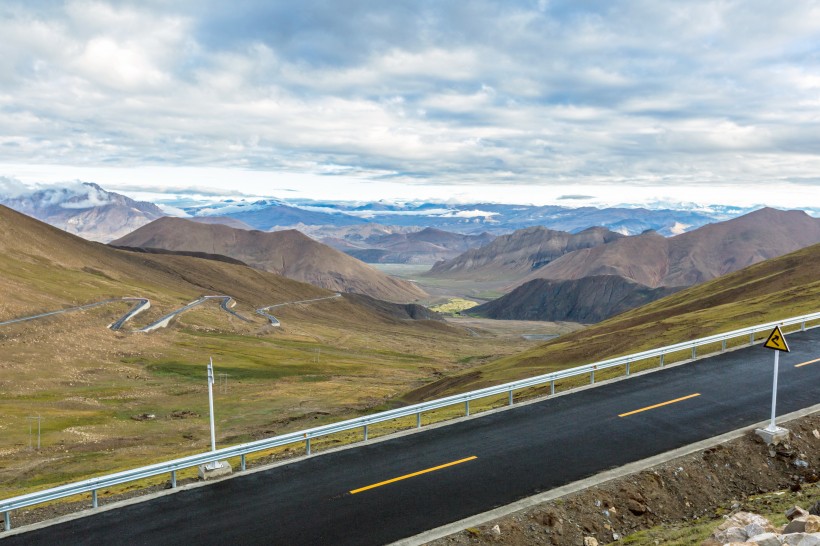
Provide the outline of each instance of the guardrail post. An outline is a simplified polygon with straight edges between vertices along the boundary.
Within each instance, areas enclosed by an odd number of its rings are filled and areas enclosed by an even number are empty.
[[[308,437],[306,437],[306,453],[307,455],[311,455],[311,449],[310,438]]]
[[[550,394],[553,395],[555,394],[555,380],[551,380],[550,383]]]
[[[511,389],[509,392],[509,404],[510,406],[513,405],[513,392]]]
[[[590,384],[594,384],[595,380],[595,369],[593,368],[590,373]]]
[[[244,454],[243,453],[240,457],[240,461],[241,471],[245,471],[246,469],[246,455]]]
[[[723,340],[722,341],[722,345],[721,352],[725,351],[727,347],[727,340],[725,339]]]
[[[806,321],[802,321],[801,326],[801,331],[805,331],[806,329]]]
[[[421,420],[421,412],[418,412],[417,415],[417,428],[421,428],[422,425]]]
[[[175,488],[177,487],[176,470],[172,470],[174,471],[171,471],[171,488]]]
[[[630,363],[628,360],[626,363],[625,371],[625,375],[630,375]]]
[[[664,354],[661,354],[660,357],[660,367],[663,367],[664,365]]]
[[[696,359],[697,355],[697,348],[698,347],[694,346],[692,348],[692,355],[691,357],[693,360]]]
[[[750,334],[750,338],[749,345],[753,345],[754,344],[754,340],[755,336],[754,332]]]
[[[364,425],[363,430],[364,437],[364,441],[367,441],[368,439],[368,425]]]
[[[465,412],[466,416],[469,416],[470,414],[469,400],[468,400],[466,401],[465,402]]]
[[[4,530],[6,531],[11,531],[10,512],[6,511],[5,513],[4,511]]]
[[[92,508],[98,508],[98,503],[97,490],[95,489],[96,490],[92,490]]]

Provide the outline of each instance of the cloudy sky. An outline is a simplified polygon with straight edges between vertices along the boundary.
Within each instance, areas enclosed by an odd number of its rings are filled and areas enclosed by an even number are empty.
[[[395,0],[175,0],[108,1],[4,0],[0,5],[0,176],[27,183],[88,180],[116,190],[148,189],[344,199],[400,197],[527,202],[586,201],[636,202],[650,198],[783,206],[820,205],[820,4],[816,1],[713,1]]]

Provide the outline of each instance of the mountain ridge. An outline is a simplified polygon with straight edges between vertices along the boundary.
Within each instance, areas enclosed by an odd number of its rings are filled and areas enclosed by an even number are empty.
[[[598,274],[617,274],[654,288],[661,286],[689,286],[735,271],[763,260],[780,256],[820,241],[820,219],[814,218],[802,211],[783,211],[771,208],[764,208],[733,219],[704,226],[690,232],[667,238],[651,233],[621,239],[612,243],[567,254],[524,278],[521,283],[537,278],[570,280]]]
[[[57,187],[44,189],[16,197],[4,197],[0,195],[0,204],[69,232],[87,239],[102,242],[108,242],[126,234],[156,219],[166,215],[156,204],[134,200],[124,195],[108,191],[93,183],[81,183],[66,187]]]
[[[540,226],[536,226],[515,231],[508,235],[501,236],[485,246],[470,250],[451,260],[436,263],[426,275],[436,277],[488,280],[507,279],[511,281],[519,279],[572,251],[601,245],[624,237],[624,236],[601,227],[592,227],[576,234],[553,230]]]
[[[219,224],[205,224],[184,219],[167,217],[156,220],[113,242],[117,246],[152,248],[223,255],[239,260],[253,267],[319,286],[328,290],[362,293],[383,300],[406,303],[424,298],[427,294],[412,283],[388,276],[345,254],[320,243],[295,230],[268,232],[238,229]]]

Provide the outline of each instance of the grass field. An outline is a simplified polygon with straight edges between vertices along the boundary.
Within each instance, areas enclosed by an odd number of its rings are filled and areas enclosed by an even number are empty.
[[[213,357],[217,381],[214,392],[218,445],[224,446],[331,422],[384,408],[401,393],[479,363],[533,346],[514,329],[491,330],[491,321],[481,326],[478,337],[466,327],[426,321],[378,321],[345,299],[279,308],[276,313],[284,326],[271,328],[246,305],[237,305],[237,311],[255,321],[245,324],[210,304],[186,313],[168,329],[146,334],[112,332],[104,327],[128,308],[119,304],[0,328],[2,352],[0,383],[0,498],[45,486],[203,451],[209,447],[207,384],[204,371],[209,357]],[[29,416],[41,416],[41,450],[30,451]],[[372,437],[410,426],[410,422],[373,427]],[[317,450],[349,439],[343,436],[314,443]],[[540,323],[540,331],[562,333],[567,327]],[[136,420],[143,414],[155,415],[156,419]],[[169,309],[151,309],[156,317]]]

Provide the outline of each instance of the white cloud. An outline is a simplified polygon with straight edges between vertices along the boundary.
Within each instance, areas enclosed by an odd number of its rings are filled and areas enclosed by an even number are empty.
[[[0,7],[0,161],[8,165],[57,165],[63,172],[86,167],[136,169],[170,166],[211,172],[207,184],[231,189],[248,172],[265,172],[268,179],[300,177],[305,187],[324,188],[323,175],[333,174],[338,181],[370,179],[374,188],[386,177],[396,184],[490,187],[494,184],[542,187],[565,195],[567,185],[639,185],[650,179],[663,187],[705,184],[762,184],[799,179],[812,190],[820,156],[819,57],[820,19],[817,6],[807,0],[780,5],[701,0],[675,4],[651,2],[608,3],[475,1],[467,3],[363,2],[353,5],[348,18],[339,18],[311,0],[299,4],[251,1],[229,6],[214,2],[155,3],[74,1],[44,5],[13,0]],[[200,187],[204,180],[195,178],[186,183]],[[25,169],[5,173],[23,178]]]

